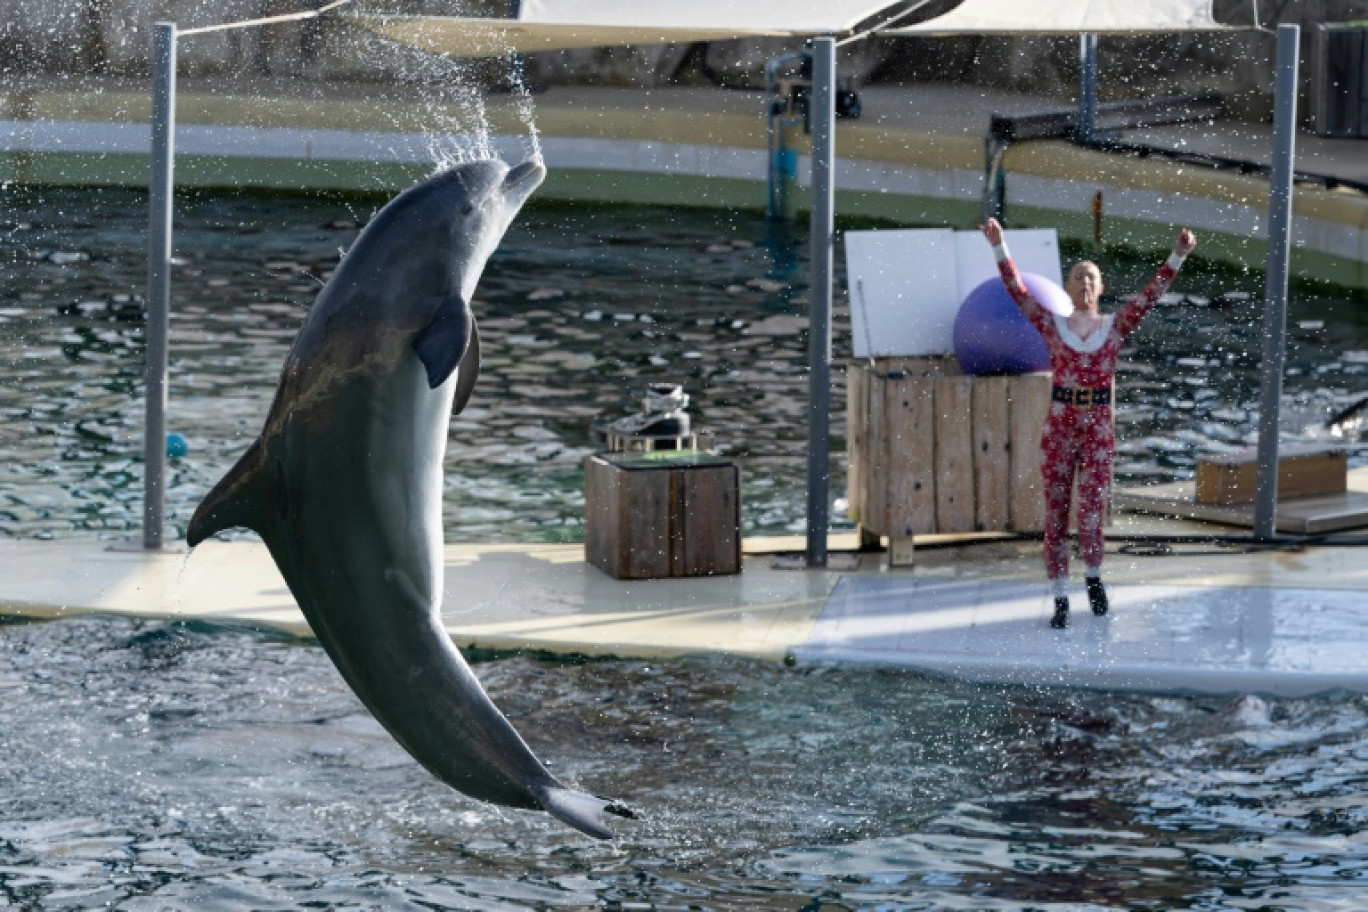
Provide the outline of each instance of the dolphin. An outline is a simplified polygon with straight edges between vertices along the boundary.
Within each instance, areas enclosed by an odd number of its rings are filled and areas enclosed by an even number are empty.
[[[198,507],[186,532],[191,547],[227,527],[248,527],[260,536],[321,644],[358,698],[409,754],[443,782],[476,799],[516,808],[544,810],[592,837],[612,838],[603,815],[634,816],[626,807],[565,787],[545,769],[489,697],[444,630],[440,612],[443,595],[443,461],[451,415],[466,406],[479,371],[480,345],[469,303],[484,267],[518,210],[547,173],[536,159],[513,167],[490,160],[464,163],[437,174],[395,197],[369,223],[320,293],[291,348],[263,431]]]

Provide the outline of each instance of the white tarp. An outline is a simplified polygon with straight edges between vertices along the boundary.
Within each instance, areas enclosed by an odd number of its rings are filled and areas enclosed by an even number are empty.
[[[953,231],[949,229],[845,231],[844,240],[852,323],[852,347],[855,357],[894,357],[950,354],[953,350],[953,325],[962,301],[979,283],[999,276],[993,252],[980,231]],[[1052,229],[1006,230],[1005,235],[1018,269],[1063,284],[1056,232]]]
[[[1095,34],[1227,29],[1212,18],[1211,0],[1053,0],[1033,3],[1022,0],[967,0],[943,16],[909,26],[878,31],[879,35],[910,36],[1010,33],[1025,34]]]
[[[703,41],[761,37],[800,37],[843,34],[899,3],[894,0],[695,0],[684,3],[664,0],[523,0],[517,19],[409,16],[346,13],[338,17],[397,42],[428,51],[468,57],[592,47]]]
[[[847,32],[888,8],[899,4],[898,0],[710,0],[550,0],[522,0],[518,20],[525,23],[627,26],[665,30],[690,30],[705,26],[711,29],[798,35],[826,35]]]

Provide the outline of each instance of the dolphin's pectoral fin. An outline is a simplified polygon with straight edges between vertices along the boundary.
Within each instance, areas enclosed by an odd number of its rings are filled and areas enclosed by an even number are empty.
[[[435,389],[448,379],[465,357],[473,332],[473,318],[467,302],[459,297],[442,299],[435,307],[435,314],[430,323],[419,332],[413,343],[413,348],[425,367],[430,388]]]
[[[462,412],[472,393],[479,373],[480,363],[480,339],[477,324],[472,320],[470,326],[470,342],[465,355],[460,362],[457,377],[457,386],[454,397],[453,414],[458,414]]]
[[[266,458],[262,443],[259,439],[253,443],[236,464],[218,483],[198,506],[187,529],[187,543],[192,548],[213,534],[232,527],[245,527],[261,533],[261,517],[270,499],[269,483],[265,474]]]
[[[636,813],[621,805],[581,792],[557,786],[546,786],[533,790],[547,812],[571,826],[595,838],[610,839],[613,835],[604,818],[605,813],[636,820]]]

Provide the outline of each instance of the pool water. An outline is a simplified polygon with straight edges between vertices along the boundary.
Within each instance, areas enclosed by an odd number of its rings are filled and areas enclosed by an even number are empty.
[[[641,207],[534,205],[517,220],[483,276],[475,304],[485,351],[482,374],[470,407],[453,422],[447,465],[446,530],[448,541],[579,541],[583,532],[583,460],[593,449],[591,420],[633,412],[648,382],[680,381],[692,398],[693,422],[742,467],[742,529],[748,536],[804,530],[807,372],[805,238],[773,239],[765,220],[755,214]],[[0,297],[0,536],[128,536],[140,528],[146,195],[126,190],[10,188],[0,188],[0,262],[8,278]],[[255,437],[266,414],[282,362],[309,304],[380,198],[198,193],[177,203],[168,429],[185,437],[189,452],[170,466],[167,517],[178,536],[201,497]],[[1177,303],[1149,316],[1121,364],[1117,481],[1123,485],[1191,476],[1198,453],[1240,446],[1255,439],[1258,393],[1260,276],[1203,266],[1198,260],[1183,271]],[[1363,395],[1368,364],[1368,310],[1347,295],[1301,290],[1293,298],[1284,415],[1287,439],[1320,435],[1326,417]],[[845,465],[844,360],[849,357],[849,322],[838,256],[832,407],[832,496],[843,494]],[[1137,290],[1150,277],[1158,258],[1108,253],[1103,262],[1111,291]],[[1354,462],[1362,463],[1359,432],[1350,430]]]
[[[0,906],[20,909],[829,910],[1362,909],[1368,879],[1368,699],[1344,695],[1308,700],[1171,697],[977,686],[890,672],[791,669],[740,660],[574,662],[522,656],[476,662],[476,669],[495,700],[560,777],[635,806],[642,819],[620,823],[614,843],[589,840],[541,814],[503,810],[471,801],[439,784],[409,759],[362,709],[320,649],[284,638],[236,629],[102,618],[0,626],[0,744]]]
[[[545,816],[480,805],[437,783],[379,729],[313,643],[237,628],[92,617],[0,625],[0,908],[497,910],[1360,909],[1368,892],[1368,700],[1347,694],[1311,700],[1175,697],[981,686],[873,670],[797,669],[735,659],[578,661],[525,655],[472,657],[489,693],[559,777],[639,810],[613,843],[592,842]],[[488,268],[477,303],[486,358],[474,401],[454,423],[447,467],[446,532],[449,541],[574,541],[582,537],[582,465],[594,416],[626,413],[649,381],[684,382],[697,423],[743,465],[743,520],[747,534],[801,530],[806,459],[803,243],[772,241],[759,217],[699,211],[533,205],[518,221]],[[0,232],[0,508],[0,536],[118,538],[139,528],[145,196],[125,191],[7,189]],[[189,453],[172,464],[167,507],[176,529],[260,428],[287,348],[310,301],[379,200],[199,194],[178,201],[169,428],[187,437]],[[1131,483],[1190,476],[1196,454],[1252,440],[1258,364],[1257,277],[1196,263],[1182,275],[1181,298],[1152,315],[1123,358],[1118,480]],[[1327,416],[1362,395],[1368,360],[1368,317],[1348,295],[1300,290],[1293,302],[1285,413],[1288,436],[1314,437]],[[1150,258],[1115,254],[1104,261],[1112,289],[1138,288],[1154,268]],[[833,397],[833,495],[844,483],[844,380],[838,370]],[[848,356],[849,314],[837,296],[836,359]],[[1359,431],[1344,439],[1361,463]]]

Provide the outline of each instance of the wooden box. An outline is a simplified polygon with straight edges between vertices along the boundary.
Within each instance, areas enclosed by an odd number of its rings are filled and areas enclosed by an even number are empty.
[[[1277,500],[1326,494],[1344,493],[1347,489],[1347,455],[1344,450],[1305,445],[1279,447]],[[1250,448],[1226,454],[1202,457],[1196,462],[1196,503],[1212,506],[1227,506],[1252,503],[1256,500],[1257,472],[1257,449]]]
[[[707,454],[684,451],[660,451],[649,453],[600,453],[586,460],[585,559],[617,579],[642,579],[732,574],[741,572],[739,469],[734,462]]]
[[[1051,374],[977,377],[963,374],[953,356],[851,362],[848,368],[848,495],[850,514],[867,533],[898,539],[920,534],[984,531],[1042,531],[1044,520],[1039,438],[1050,403]]]

